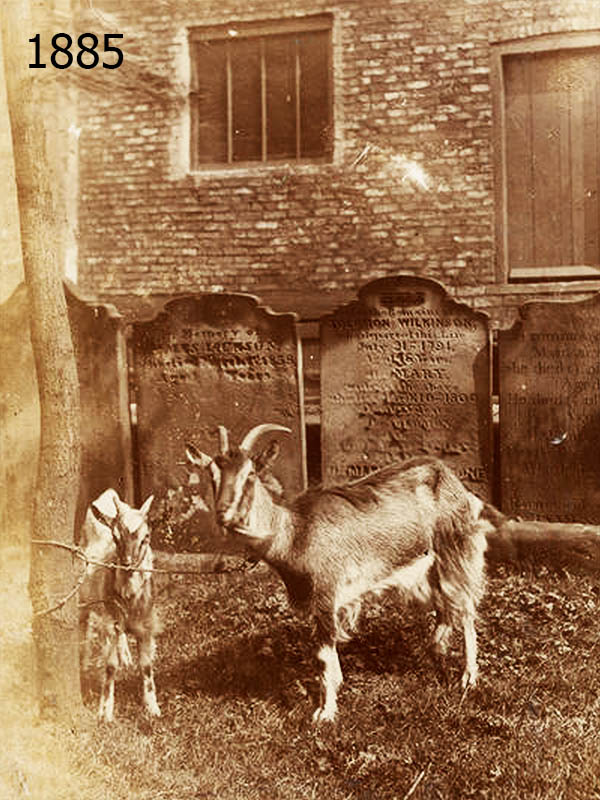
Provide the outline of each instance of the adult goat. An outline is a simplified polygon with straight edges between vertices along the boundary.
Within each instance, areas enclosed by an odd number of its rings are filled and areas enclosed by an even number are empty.
[[[104,636],[104,673],[98,713],[100,719],[109,722],[113,721],[115,674],[119,664],[130,665],[132,661],[127,639],[127,632],[133,634],[137,640],[140,665],[143,678],[143,702],[150,716],[160,716],[160,710],[157,702],[152,664],[155,650],[155,634],[159,631],[153,607],[151,568],[153,561],[147,517],[153,498],[149,497],[139,509],[134,509],[120,499],[116,491],[109,488],[92,503],[86,513],[80,539],[80,547],[89,561],[86,567],[86,577],[80,589],[80,626],[84,636],[84,653],[88,653],[90,613],[95,612],[101,617]]]
[[[429,457],[415,458],[384,468],[348,485],[305,490],[288,507],[275,500],[260,478],[266,464],[251,455],[257,440],[265,433],[290,430],[280,425],[265,424],[254,427],[237,447],[229,447],[227,431],[220,427],[220,453],[214,459],[188,444],[186,452],[189,461],[210,470],[215,491],[215,507],[218,523],[230,533],[244,538],[250,549],[275,569],[285,583],[292,606],[312,614],[316,626],[318,657],[323,664],[320,704],[313,716],[314,721],[333,720],[337,709],[337,692],[343,680],[335,643],[347,639],[358,618],[363,596],[393,587],[436,609],[437,625],[434,636],[434,650],[440,657],[447,653],[453,626],[463,627],[466,665],[462,677],[463,688],[475,684],[477,677],[477,645],[475,627],[477,607],[484,591],[484,554],[488,524],[482,514],[484,503],[469,491],[442,461]]]

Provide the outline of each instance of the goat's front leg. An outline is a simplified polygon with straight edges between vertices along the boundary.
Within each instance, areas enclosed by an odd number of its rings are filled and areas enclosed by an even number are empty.
[[[92,615],[88,612],[81,614],[79,622],[79,639],[81,646],[81,670],[84,675],[90,670],[91,660],[91,641],[93,626]]]
[[[153,661],[155,649],[155,643],[154,638],[150,632],[138,637],[139,656],[143,682],[143,703],[148,713],[152,716],[160,716],[161,712],[157,702],[156,692],[153,671]]]
[[[119,627],[117,630],[117,651],[120,664],[126,667],[133,665],[133,660],[129,646],[127,635],[123,629]]]
[[[117,635],[113,625],[110,625],[107,630],[106,639],[104,649],[104,658],[105,662],[103,679],[98,712],[98,718],[107,722],[112,722],[114,713],[114,690],[115,676],[118,664]]]

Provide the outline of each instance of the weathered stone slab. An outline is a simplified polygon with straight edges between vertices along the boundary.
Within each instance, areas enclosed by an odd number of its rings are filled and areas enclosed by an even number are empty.
[[[133,478],[126,343],[123,319],[113,306],[97,303],[81,295],[73,284],[65,281],[65,293],[76,359],[80,387],[82,450],[80,491],[76,524],[76,531],[81,526],[87,505],[107,488],[113,488],[128,502],[133,503]]]
[[[563,522],[600,524],[600,294],[577,303],[549,302],[530,302],[520,308],[520,318],[509,331],[499,331],[500,429],[501,453],[501,494],[502,510],[509,515]]]
[[[127,383],[126,352],[122,319],[113,307],[84,300],[73,286],[65,284],[65,293],[79,375],[82,419],[82,457],[80,489],[75,526],[79,530],[87,504],[107,488],[114,487],[126,499],[133,500],[133,488]],[[0,501],[3,536],[24,538],[28,537],[35,492],[40,432],[40,412],[37,383],[29,330],[29,314],[26,287],[22,284],[2,306],[0,312],[0,337],[3,355],[3,369],[0,373],[0,460],[1,478]]]
[[[134,323],[132,338],[137,399],[140,493],[158,495],[154,528],[165,544],[181,549],[218,549],[223,546],[214,521],[211,489],[206,475],[199,475],[189,487],[184,445],[189,441],[212,456],[219,452],[217,425],[227,426],[232,442],[238,443],[252,426],[266,422],[279,423],[292,429],[292,435],[280,434],[281,455],[273,470],[288,497],[302,490],[306,483],[305,448],[299,344],[296,335],[294,314],[272,314],[252,296],[239,294],[211,294],[183,297],[169,302],[153,321]]]
[[[321,324],[321,343],[322,453],[324,482],[330,484],[359,478],[391,462],[413,456],[428,455],[442,458],[455,469],[468,486],[482,496],[489,496],[491,489],[491,442],[490,339],[486,316],[450,299],[442,286],[431,280],[409,276],[395,276],[374,281],[361,289],[358,300],[323,318]]]

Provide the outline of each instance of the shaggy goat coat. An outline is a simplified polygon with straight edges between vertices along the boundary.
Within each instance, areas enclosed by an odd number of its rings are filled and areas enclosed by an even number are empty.
[[[211,469],[215,482],[217,520],[230,533],[243,537],[249,548],[278,572],[287,588],[292,605],[314,617],[319,658],[323,663],[321,702],[314,716],[314,720],[333,720],[337,707],[337,690],[343,680],[335,644],[348,636],[360,612],[361,601],[366,594],[394,587],[435,609],[437,618],[433,649],[440,655],[446,654],[453,626],[462,626],[465,643],[465,668],[462,679],[463,687],[474,684],[477,677],[476,611],[485,587],[484,558],[487,531],[491,526],[485,518],[484,505],[442,461],[432,458],[416,458],[387,467],[353,483],[337,487],[313,489],[305,492],[287,507],[276,502],[262,481],[262,460],[250,457],[251,446],[259,434],[284,428],[266,424],[253,429],[238,448],[225,449],[214,459],[188,451],[190,461]]]

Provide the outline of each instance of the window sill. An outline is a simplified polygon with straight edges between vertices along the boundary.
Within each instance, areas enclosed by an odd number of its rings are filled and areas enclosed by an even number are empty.
[[[567,266],[543,268],[532,267],[530,268],[513,268],[510,272],[508,280],[509,284],[522,283],[540,283],[588,280],[600,280],[600,265],[598,266]]]
[[[323,160],[268,162],[242,162],[234,164],[212,165],[194,169],[187,173],[192,180],[202,180],[206,178],[269,175],[278,174],[287,175],[296,173],[301,174],[319,174],[325,168],[335,165],[332,159],[321,159]]]

